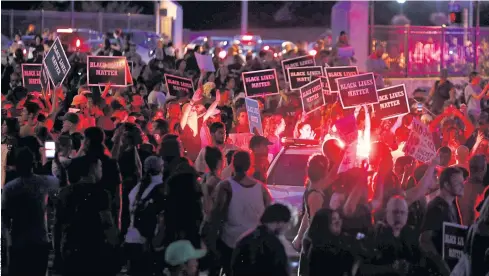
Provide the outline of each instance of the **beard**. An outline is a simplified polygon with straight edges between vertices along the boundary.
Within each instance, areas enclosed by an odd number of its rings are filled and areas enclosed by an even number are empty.
[[[215,140],[217,145],[223,145],[224,144],[224,140],[216,140],[218,139]]]

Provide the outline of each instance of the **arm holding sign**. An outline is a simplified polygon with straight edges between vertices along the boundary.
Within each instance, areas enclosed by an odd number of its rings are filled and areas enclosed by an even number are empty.
[[[111,87],[111,83],[108,83],[105,87],[105,88],[102,94],[101,93],[101,98],[105,99],[107,96],[109,92]]]
[[[217,107],[221,99],[220,91],[218,90],[217,89],[216,94],[215,101],[209,107],[203,117],[204,122],[213,114]]]
[[[425,173],[421,179],[418,185],[406,191],[406,199],[408,206],[425,196],[429,190],[435,183],[433,183],[435,171],[440,162],[440,157],[438,154],[432,161],[429,165]]]

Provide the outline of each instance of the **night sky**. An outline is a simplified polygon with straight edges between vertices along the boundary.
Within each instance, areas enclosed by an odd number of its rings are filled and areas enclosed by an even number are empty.
[[[249,1],[249,27],[267,27],[322,26],[330,26],[331,10],[335,2],[316,1],[290,2],[290,8],[293,12],[293,17],[286,21],[275,21],[274,14],[284,5],[285,1],[262,1],[256,2]],[[220,29],[239,28],[241,1],[177,1],[184,9],[184,28],[195,30],[204,29]],[[408,0],[404,5],[404,12],[411,20],[413,25],[432,25],[429,19],[431,13],[438,11],[446,11],[448,6],[446,1],[435,1],[431,2],[413,1]],[[400,12],[400,5],[395,1],[375,1],[375,23],[381,25],[389,25],[392,17]],[[1,1],[1,9],[30,9],[39,5],[39,1]],[[141,7],[144,14],[154,14],[154,3],[149,1],[132,1],[131,4]],[[489,25],[489,5],[484,5],[481,14],[480,25]],[[68,11],[70,7],[70,1],[54,1],[59,9]],[[81,2],[75,2],[75,10],[81,9]],[[101,3],[108,3],[107,0]]]

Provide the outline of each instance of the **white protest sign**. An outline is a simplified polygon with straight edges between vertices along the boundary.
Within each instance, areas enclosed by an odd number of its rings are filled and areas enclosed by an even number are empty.
[[[207,72],[215,72],[215,68],[214,64],[210,55],[203,55],[196,53],[195,54],[195,55],[199,69],[204,70]]]
[[[415,158],[417,160],[424,163],[429,162],[436,156],[436,150],[433,141],[432,134],[427,126],[417,119],[413,119],[411,126],[411,131],[408,139],[404,147],[404,153]]]

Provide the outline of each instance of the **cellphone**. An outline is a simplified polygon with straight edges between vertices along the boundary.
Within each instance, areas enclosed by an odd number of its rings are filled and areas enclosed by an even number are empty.
[[[360,232],[358,232],[356,236],[357,241],[358,240],[361,240],[365,238],[365,234]]]
[[[55,157],[56,149],[55,142],[53,141],[46,141],[44,145],[45,153],[46,157],[51,159]]]
[[[417,111],[420,112],[422,111],[423,105],[422,103],[417,103]]]

